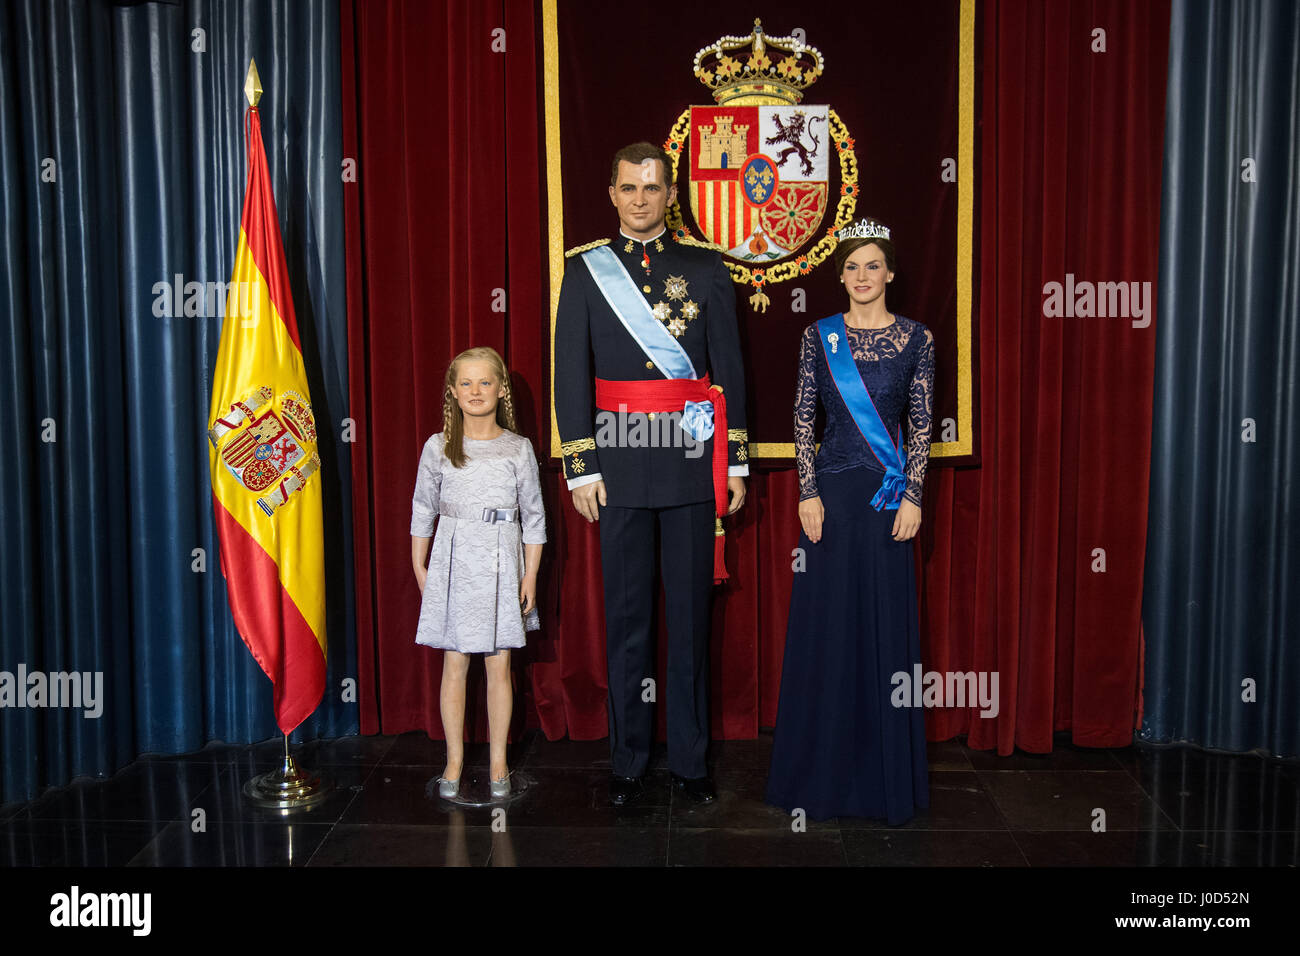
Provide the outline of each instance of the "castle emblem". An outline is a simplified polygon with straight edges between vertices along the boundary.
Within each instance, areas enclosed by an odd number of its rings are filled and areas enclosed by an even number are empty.
[[[749,302],[761,311],[770,303],[763,286],[807,273],[832,253],[836,243],[835,230],[852,221],[857,198],[857,168],[853,140],[835,111],[826,105],[800,105],[805,92],[823,72],[823,55],[796,37],[767,37],[757,18],[751,36],[722,38],[695,54],[694,74],[712,92],[716,105],[688,107],[679,117],[664,145],[678,174],[678,195],[689,197],[689,222],[679,202],[668,210],[668,224],[678,241],[700,243],[722,251],[735,282],[754,288]],[[830,203],[832,165],[839,178],[839,197],[832,223],[824,225]]]

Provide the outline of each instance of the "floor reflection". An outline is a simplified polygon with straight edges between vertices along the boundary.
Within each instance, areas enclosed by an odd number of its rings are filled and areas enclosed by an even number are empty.
[[[847,817],[794,829],[786,812],[762,802],[772,739],[715,742],[711,750],[718,801],[704,807],[675,799],[661,747],[647,775],[645,794],[633,804],[617,810],[607,803],[608,742],[548,741],[535,732],[524,737],[510,753],[512,797],[494,802],[488,792],[487,745],[467,745],[461,798],[454,803],[437,798],[436,778],[446,760],[443,743],[417,733],[385,737],[352,737],[306,744],[294,755],[300,763],[335,780],[331,795],[305,812],[262,811],[242,798],[243,783],[276,764],[279,740],[244,748],[218,746],[178,757],[143,758],[110,779],[78,782],[25,805],[0,808],[0,866],[138,866],[770,866],[1295,866],[1300,855],[1300,763],[1176,748],[1084,749],[1060,739],[1052,755],[1014,754],[1006,757],[970,750],[959,740],[929,745],[931,808],[900,828]]]

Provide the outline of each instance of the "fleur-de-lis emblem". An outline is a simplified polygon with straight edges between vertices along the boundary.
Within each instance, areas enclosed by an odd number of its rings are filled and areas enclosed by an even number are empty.
[[[828,340],[831,345],[832,354],[837,354],[839,337],[837,333],[831,332],[828,337]]]

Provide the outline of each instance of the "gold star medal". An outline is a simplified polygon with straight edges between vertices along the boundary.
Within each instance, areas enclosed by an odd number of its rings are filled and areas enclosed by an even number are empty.
[[[684,299],[687,293],[688,285],[684,277],[669,275],[665,281],[664,295],[670,300],[675,301],[680,301]]]

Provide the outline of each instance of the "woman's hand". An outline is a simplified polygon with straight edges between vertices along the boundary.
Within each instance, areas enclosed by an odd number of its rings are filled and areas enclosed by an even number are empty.
[[[824,508],[819,495],[814,497],[799,501],[798,514],[804,533],[813,544],[818,543],[821,539],[824,516]]]
[[[526,574],[521,581],[520,592],[520,601],[522,609],[522,613],[526,615],[534,609],[537,582],[536,573],[531,574]]]
[[[897,511],[891,534],[893,539],[900,542],[909,540],[915,536],[921,523],[921,509],[914,503],[904,497]]]

